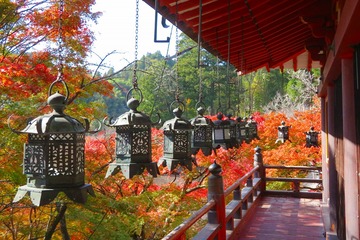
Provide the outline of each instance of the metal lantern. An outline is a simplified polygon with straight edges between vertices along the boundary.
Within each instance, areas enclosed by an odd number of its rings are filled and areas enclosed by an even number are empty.
[[[236,137],[236,121],[233,119],[231,114],[228,114],[226,120],[227,122],[228,120],[230,127],[229,125],[230,135],[230,141],[226,143],[228,149],[230,148],[237,147],[235,148],[239,147],[239,144]]]
[[[214,148],[218,148],[223,147],[221,148],[227,149],[231,141],[230,134],[230,122],[227,120],[223,120],[223,115],[222,113],[218,113],[217,116],[217,120],[213,121],[214,125],[213,132],[213,146]]]
[[[289,138],[289,128],[292,126],[286,126],[284,121],[282,121],[280,126],[278,128],[278,137],[275,143],[278,143],[279,141],[283,143],[286,141],[290,141],[291,143],[291,140]]]
[[[246,121],[243,121],[241,117],[238,117],[237,120],[236,128],[236,132],[237,140],[240,145],[244,142],[248,143],[250,142],[249,135],[249,128]]]
[[[201,149],[204,155],[207,156],[211,155],[213,147],[212,144],[213,140],[212,136],[213,126],[213,122],[208,118],[203,116],[204,112],[205,114],[205,109],[201,106],[197,108],[198,116],[194,118],[190,121],[193,128],[191,136],[191,150],[194,155],[198,153],[199,149]]]
[[[318,147],[318,138],[319,132],[315,131],[314,132],[314,127],[312,126],[308,132],[305,132],[306,136],[306,147],[312,147],[310,146]]]
[[[169,167],[170,171],[174,170],[178,164],[186,167],[187,169],[192,170],[191,144],[190,143],[191,133],[192,127],[190,122],[185,119],[181,117],[183,112],[182,108],[176,108],[172,111],[175,117],[165,122],[161,128],[164,132],[164,156],[159,160],[158,164]]]
[[[130,109],[129,111],[121,115],[114,121],[106,125],[116,128],[116,163],[110,163],[105,179],[106,178],[121,171],[126,178],[131,178],[135,175],[141,174],[146,169],[152,176],[156,177],[158,172],[157,166],[155,162],[152,162],[151,137],[151,129],[152,123],[149,117],[143,113],[138,111],[137,109],[140,104],[140,101],[132,97],[127,101],[127,105]]]
[[[257,123],[253,118],[251,115],[249,122],[248,120],[248,124],[250,140],[257,139],[259,140],[260,139],[258,135],[257,124]]]
[[[59,192],[63,192],[71,199],[76,202],[82,203],[86,202],[88,193],[94,196],[94,192],[91,185],[84,183],[84,173],[85,161],[84,157],[85,139],[85,134],[89,128],[89,123],[86,119],[86,125],[85,127],[77,120],[63,113],[68,97],[68,90],[65,82],[61,82],[66,86],[67,95],[66,97],[58,93],[51,94],[51,90],[55,81],[50,87],[48,103],[53,110],[52,113],[43,115],[36,118],[29,122],[25,129],[20,131],[12,130],[17,133],[23,133],[28,134],[28,140],[25,146],[23,164],[23,171],[27,178],[27,185],[19,187],[13,202],[18,202],[28,193],[33,204],[37,206],[41,206],[49,203],[56,197]]]

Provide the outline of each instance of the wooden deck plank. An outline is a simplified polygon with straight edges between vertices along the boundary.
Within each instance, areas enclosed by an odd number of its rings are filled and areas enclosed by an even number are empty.
[[[248,220],[248,222],[242,230],[237,235],[236,239],[277,240],[285,240],[289,239],[294,240],[309,240],[311,239],[316,240],[325,239],[324,234],[324,229],[322,221],[320,208],[321,200],[315,199],[311,199],[284,197],[263,197],[257,206],[252,216]]]

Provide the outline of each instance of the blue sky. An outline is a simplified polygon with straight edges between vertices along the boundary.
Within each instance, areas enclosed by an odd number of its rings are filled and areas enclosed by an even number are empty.
[[[100,17],[96,26],[92,26],[92,30],[94,31],[96,38],[93,49],[94,52],[102,57],[115,50],[120,53],[113,55],[108,59],[107,64],[113,66],[115,70],[121,68],[134,60],[135,52],[135,25],[136,1],[132,0],[97,0],[97,4],[93,7],[93,11],[99,11],[104,14]],[[168,43],[154,43],[154,32],[155,14],[154,10],[141,0],[139,2],[139,24],[138,47],[138,58],[149,52],[152,53],[158,50],[160,50],[164,56],[167,53]],[[170,36],[171,31],[171,27],[164,29],[158,26],[158,39],[166,39],[167,36]],[[169,47],[170,54],[175,53],[175,29],[173,29],[173,34],[171,43]],[[97,57],[93,55],[90,59],[91,62],[95,63],[99,61]],[[161,21],[161,17],[159,17],[157,21]]]

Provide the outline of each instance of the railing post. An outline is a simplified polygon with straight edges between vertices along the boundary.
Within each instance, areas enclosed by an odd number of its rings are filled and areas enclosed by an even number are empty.
[[[221,240],[226,239],[226,235],[225,212],[225,200],[223,184],[223,179],[220,174],[222,171],[221,166],[215,162],[209,166],[210,175],[208,178],[208,201],[214,199],[216,203],[214,208],[208,212],[208,224],[219,224],[220,228],[217,239]]]
[[[295,193],[299,193],[300,191],[300,182],[298,181],[294,181],[294,191]]]
[[[246,186],[252,188],[251,193],[248,199],[248,202],[252,203],[253,201],[254,194],[252,193],[254,192],[253,189],[253,179],[251,175],[247,180]]]
[[[241,201],[241,189],[239,184],[238,186],[233,192],[233,200]],[[237,219],[241,219],[242,217],[242,212],[240,208],[239,211],[238,209],[234,216]]]
[[[261,178],[260,189],[261,193],[265,192],[266,188],[266,180],[265,169],[263,163],[263,157],[261,152],[261,148],[258,146],[253,150],[255,150],[254,159],[254,167],[259,166],[259,168],[258,172],[255,173],[255,177],[259,177]]]

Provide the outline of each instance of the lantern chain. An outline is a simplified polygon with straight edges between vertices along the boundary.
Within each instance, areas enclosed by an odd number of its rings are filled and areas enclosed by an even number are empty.
[[[220,110],[221,106],[221,101],[220,90],[220,86],[219,71],[219,58],[217,55],[216,64],[216,70],[218,85],[219,90],[218,91],[218,107]]]
[[[202,69],[201,62],[199,62],[199,102],[202,102]],[[201,56],[201,42],[200,45],[199,53]]]
[[[63,34],[63,23],[64,5],[64,1],[62,0],[60,0],[59,5],[59,12],[58,31],[58,38],[57,42],[58,46],[58,75],[56,81],[63,81],[63,72],[64,66],[63,47],[64,43]]]
[[[218,110],[222,109],[221,108],[221,102],[220,85],[220,81],[219,76],[220,78],[219,69],[219,57],[217,54],[216,59],[216,77],[218,84],[218,89],[219,87],[218,93],[219,91],[218,98]],[[218,30],[216,27],[216,47],[218,50]]]
[[[52,90],[55,84],[60,83],[64,86],[66,94],[65,99],[66,102],[69,97],[69,90],[67,85],[64,79],[63,73],[64,69],[64,58],[63,54],[64,46],[63,48],[64,43],[63,34],[63,25],[64,5],[64,0],[60,0],[59,2],[59,6],[58,11],[59,11],[58,30],[58,37],[57,41],[58,49],[58,56],[57,63],[58,73],[57,77],[50,86],[48,93],[49,96],[52,95]]]
[[[176,15],[175,28],[176,26],[175,35],[175,59],[176,63],[175,74],[176,85],[175,100],[178,102],[180,102],[179,97],[180,93],[179,92],[179,78],[178,74],[179,70],[178,64],[179,46],[179,42],[178,25],[178,1],[176,1]]]
[[[230,95],[231,91],[230,86],[230,76],[229,72],[230,62],[230,54],[231,36],[231,29],[230,19],[231,21],[230,12],[230,0],[228,0],[228,47],[227,70],[228,88],[228,108],[230,108],[231,104]]]
[[[134,53],[135,57],[134,63],[133,78],[133,88],[136,89],[138,88],[137,77],[136,72],[137,74],[138,51],[138,41],[139,23],[139,0],[136,0],[136,7],[135,24],[135,49]]]
[[[198,37],[198,59],[199,77],[199,102],[202,102],[202,66],[201,59],[202,61],[201,54],[202,42],[201,38],[202,24],[202,0],[199,0],[199,20]]]

